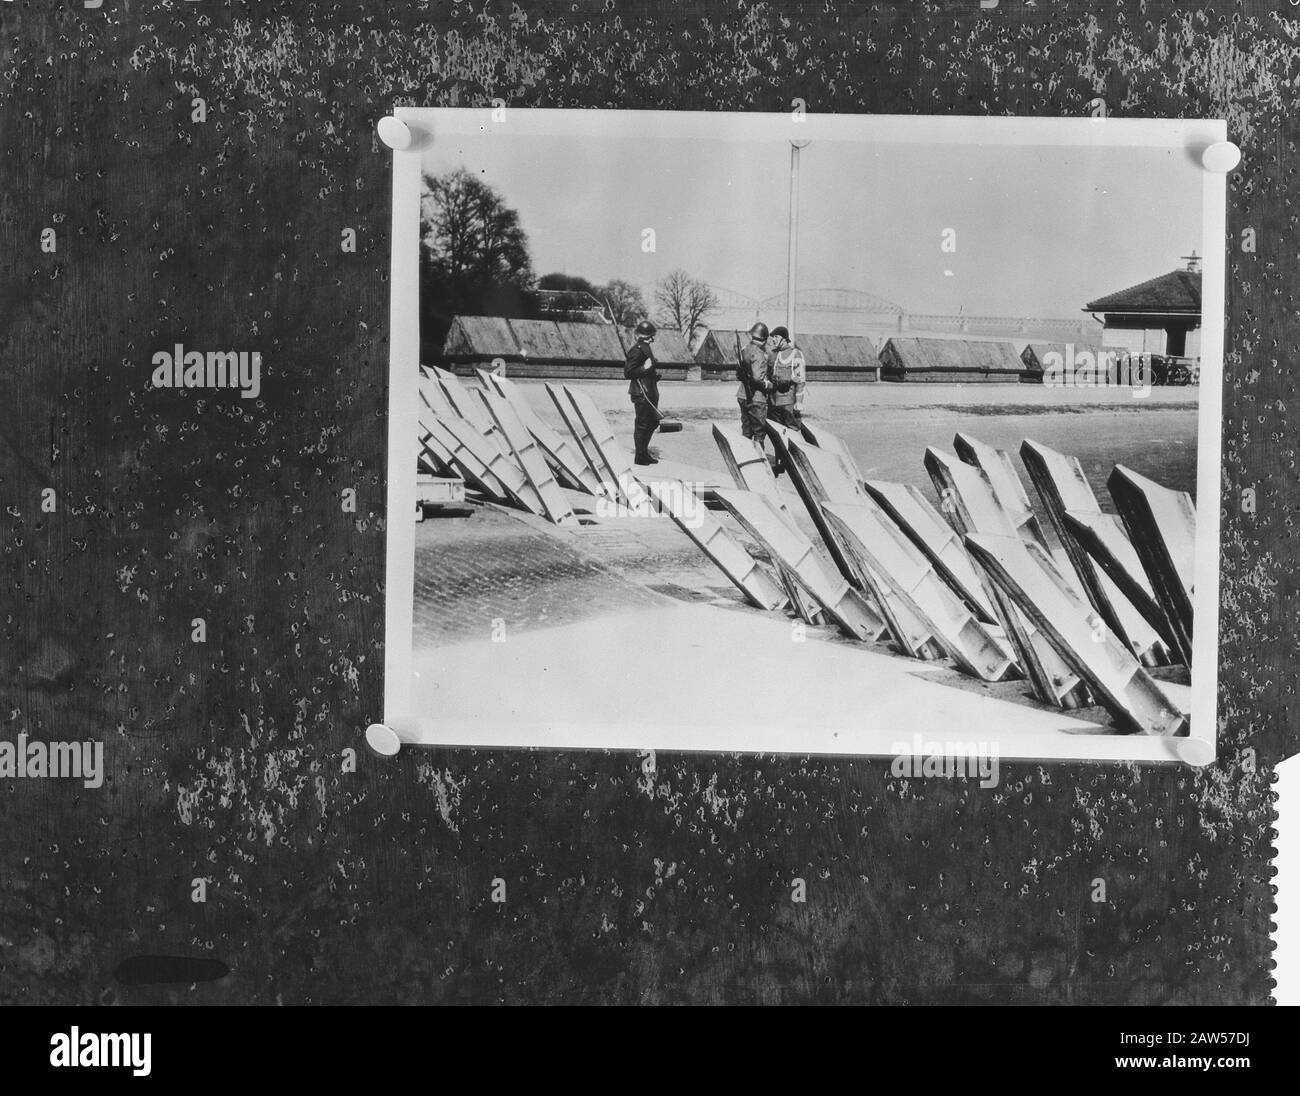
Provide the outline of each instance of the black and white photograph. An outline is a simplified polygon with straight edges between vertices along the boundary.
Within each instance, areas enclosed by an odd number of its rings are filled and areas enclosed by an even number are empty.
[[[1223,268],[1212,239],[1224,184],[1197,157],[1223,133],[1218,123],[835,117],[528,110],[399,110],[413,148],[395,153],[394,286],[386,721],[370,730],[377,750],[424,744],[819,753],[894,757],[899,772],[962,769],[996,783],[997,758],[1175,761],[1203,765],[1213,760]]]
[[[743,1007],[787,1036],[739,1055],[776,1085],[807,1070],[789,1006],[873,1006],[871,1046],[924,1082],[967,1087],[999,1065],[1016,1079],[1223,1076],[1281,1061],[1286,1004],[1300,1001],[1297,537],[1300,0],[874,0],[869,4],[463,0],[0,0],[0,989],[7,1084],[148,1078],[174,1090],[235,1069],[351,1093],[408,1064],[480,1064],[464,1006],[622,1008]],[[537,1073],[527,1036],[512,1057]]]

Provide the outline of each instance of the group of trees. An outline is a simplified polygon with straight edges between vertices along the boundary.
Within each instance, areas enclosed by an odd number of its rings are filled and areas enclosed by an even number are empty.
[[[516,211],[506,206],[490,186],[463,168],[441,176],[425,175],[426,192],[421,201],[420,292],[422,359],[431,360],[437,353],[455,314],[528,316],[533,308],[529,298],[534,281],[527,238]]]
[[[581,276],[552,273],[535,278],[526,234],[518,216],[492,187],[462,167],[440,176],[426,175],[421,212],[421,285],[420,290],[422,357],[435,357],[455,315],[490,315],[517,318],[560,318],[592,322],[614,322],[628,327],[651,315],[640,288],[621,278],[598,285]],[[707,315],[717,307],[716,297],[706,284],[679,268],[664,277],[653,289],[654,319],[663,327],[680,330],[689,341],[704,324]]]

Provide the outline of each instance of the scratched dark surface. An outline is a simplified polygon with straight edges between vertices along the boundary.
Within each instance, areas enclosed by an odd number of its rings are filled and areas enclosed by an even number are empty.
[[[0,1000],[7,1002],[696,1002],[717,1001],[1265,1003],[1269,994],[1271,772],[1295,734],[1295,394],[1299,9],[1224,2],[1196,12],[1155,4],[904,3],[830,14],[760,4],[604,5],[281,3],[0,3],[0,499],[3,509],[0,681],[4,738],[104,739],[109,780],[96,792],[69,781],[0,782]],[[1228,360],[1225,400],[1220,762],[1206,770],[1004,765],[1002,788],[890,779],[886,762],[660,755],[658,784],[646,791],[632,754],[444,751],[378,761],[363,750],[362,729],[381,714],[390,159],[372,140],[373,122],[393,104],[488,105],[788,110],[797,95],[815,112],[1081,115],[1099,94],[1115,116],[1224,116],[1246,159],[1230,179]],[[262,399],[149,389],[152,353],[174,345],[259,350],[265,358]],[[151,983],[145,955],[202,956],[227,975],[192,985]],[[358,253],[340,253],[341,228],[357,228]],[[806,905],[789,901],[794,876],[809,881]],[[210,879],[206,904],[190,901],[193,878]],[[340,512],[343,488],[358,490],[358,514]],[[504,906],[488,900],[495,876],[509,883]],[[207,644],[189,641],[195,616],[207,619]],[[1236,503],[1247,485],[1259,495],[1253,516]],[[56,514],[40,512],[43,488],[59,492]],[[340,771],[344,748],[358,748],[358,772]],[[207,100],[207,122],[191,122],[192,97]],[[57,229],[57,253],[38,247],[45,226]],[[1092,879],[1107,880],[1107,902],[1090,901]],[[1238,246],[1244,227],[1257,229],[1255,254]]]

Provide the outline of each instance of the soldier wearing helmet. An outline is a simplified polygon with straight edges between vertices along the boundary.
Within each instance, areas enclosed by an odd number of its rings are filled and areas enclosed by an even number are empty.
[[[638,465],[652,465],[658,463],[649,450],[649,442],[657,427],[661,416],[658,410],[658,375],[652,345],[657,329],[651,321],[643,319],[635,327],[635,342],[626,354],[624,374],[629,381],[629,393],[635,412],[634,437],[634,463]]]
[[[772,377],[775,390],[770,400],[769,418],[791,429],[797,430],[801,427],[802,407],[806,385],[806,362],[802,352],[791,339],[787,328],[779,326],[771,330],[768,349],[772,356]]]
[[[802,403],[806,382],[806,364],[802,351],[791,341],[787,327],[779,326],[771,330],[768,348],[771,358],[771,374],[773,390],[769,398],[768,419],[791,430],[799,432],[802,422]],[[779,454],[773,471],[779,476],[785,469]]]
[[[769,393],[773,391],[770,362],[766,348],[768,329],[765,324],[758,322],[749,329],[750,341],[741,352],[737,375],[740,382],[737,397],[740,408],[742,433],[761,447],[765,445]]]

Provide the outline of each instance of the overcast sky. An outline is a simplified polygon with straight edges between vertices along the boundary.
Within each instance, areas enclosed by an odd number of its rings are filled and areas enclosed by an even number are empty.
[[[1077,315],[1086,301],[1181,266],[1181,256],[1201,250],[1201,168],[1179,149],[1026,146],[862,144],[827,140],[811,144],[801,154],[798,287],[845,288],[870,292],[915,312],[1058,317]],[[558,270],[600,283],[619,276],[648,290],[668,271],[679,266],[709,282],[759,299],[785,291],[790,154],[788,142],[539,137],[490,126],[482,134],[443,136],[424,157],[426,170],[439,173],[462,165],[477,173],[519,211],[538,276]],[[956,230],[956,253],[941,251],[944,229]],[[642,229],[655,229],[656,252],[642,251]]]

